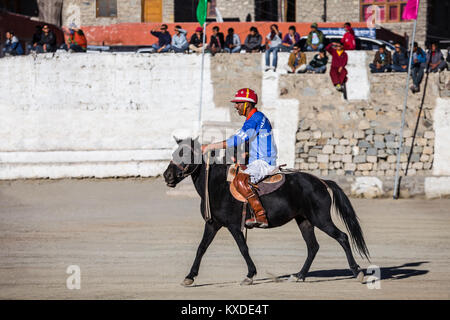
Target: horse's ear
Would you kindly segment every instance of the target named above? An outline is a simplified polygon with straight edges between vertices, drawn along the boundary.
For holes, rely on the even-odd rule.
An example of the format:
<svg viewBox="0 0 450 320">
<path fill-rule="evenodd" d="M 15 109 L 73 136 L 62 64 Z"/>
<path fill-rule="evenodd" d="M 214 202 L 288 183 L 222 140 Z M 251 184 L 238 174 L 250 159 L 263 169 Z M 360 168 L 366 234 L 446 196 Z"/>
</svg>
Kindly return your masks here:
<svg viewBox="0 0 450 320">
<path fill-rule="evenodd" d="M 173 136 L 173 137 L 177 144 L 180 144 L 182 140 L 183 139 L 178 139 L 177 137 Z"/>
</svg>

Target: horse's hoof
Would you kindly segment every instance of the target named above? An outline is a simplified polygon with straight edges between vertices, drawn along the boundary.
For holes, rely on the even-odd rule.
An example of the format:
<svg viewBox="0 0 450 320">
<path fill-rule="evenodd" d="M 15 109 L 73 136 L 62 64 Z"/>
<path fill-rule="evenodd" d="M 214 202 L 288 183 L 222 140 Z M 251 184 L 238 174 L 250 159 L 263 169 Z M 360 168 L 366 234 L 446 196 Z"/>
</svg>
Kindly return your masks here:
<svg viewBox="0 0 450 320">
<path fill-rule="evenodd" d="M 181 284 L 183 286 L 191 286 L 194 282 L 194 280 L 193 279 L 185 278 Z"/>
<path fill-rule="evenodd" d="M 361 270 L 360 270 L 356 277 L 357 281 L 360 281 L 358 282 L 363 283 L 364 279 L 364 272 Z"/>
<path fill-rule="evenodd" d="M 253 279 L 251 278 L 246 277 L 240 284 L 241 286 L 244 285 L 252 285 L 253 283 Z"/>
<path fill-rule="evenodd" d="M 298 282 L 299 280 L 299 279 L 296 275 L 292 275 L 288 278 L 288 282 Z"/>
</svg>

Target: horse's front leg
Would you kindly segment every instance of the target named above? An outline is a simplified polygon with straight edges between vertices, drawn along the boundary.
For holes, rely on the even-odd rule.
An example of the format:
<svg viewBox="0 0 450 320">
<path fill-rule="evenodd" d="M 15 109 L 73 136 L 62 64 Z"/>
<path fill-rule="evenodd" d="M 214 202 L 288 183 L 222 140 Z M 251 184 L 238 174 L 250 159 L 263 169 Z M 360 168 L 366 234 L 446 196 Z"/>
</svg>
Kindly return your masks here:
<svg viewBox="0 0 450 320">
<path fill-rule="evenodd" d="M 248 268 L 248 272 L 247 276 L 241 283 L 241 285 L 251 285 L 253 282 L 253 278 L 256 274 L 257 273 L 256 268 L 249 254 L 248 246 L 247 245 L 243 234 L 241 230 L 240 231 L 240 226 L 230 226 L 228 228 L 230 232 L 235 240 L 238 246 L 240 251 L 244 258 L 247 264 Z"/>
<path fill-rule="evenodd" d="M 194 279 L 198 274 L 199 269 L 202 257 L 213 240 L 217 232 L 222 226 L 212 221 L 205 223 L 204 233 L 201 241 L 198 247 L 196 257 L 192 266 L 190 272 L 186 277 L 182 283 L 182 285 L 186 286 L 193 285 Z"/>
</svg>

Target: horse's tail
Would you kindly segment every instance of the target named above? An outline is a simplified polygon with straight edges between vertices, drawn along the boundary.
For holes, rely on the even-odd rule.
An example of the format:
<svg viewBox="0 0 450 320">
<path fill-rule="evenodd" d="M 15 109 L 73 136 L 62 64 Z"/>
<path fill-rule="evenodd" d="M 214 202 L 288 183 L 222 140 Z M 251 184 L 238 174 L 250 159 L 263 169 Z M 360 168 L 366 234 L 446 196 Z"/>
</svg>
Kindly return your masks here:
<svg viewBox="0 0 450 320">
<path fill-rule="evenodd" d="M 354 210 L 350 201 L 342 189 L 333 181 L 329 180 L 325 180 L 325 182 L 333 192 L 333 204 L 340 217 L 343 221 L 350 235 L 351 240 L 353 245 L 361 257 L 365 256 L 368 261 L 370 256 L 370 255 L 364 239 L 362 230 L 360 225 L 359 220 Z"/>
</svg>

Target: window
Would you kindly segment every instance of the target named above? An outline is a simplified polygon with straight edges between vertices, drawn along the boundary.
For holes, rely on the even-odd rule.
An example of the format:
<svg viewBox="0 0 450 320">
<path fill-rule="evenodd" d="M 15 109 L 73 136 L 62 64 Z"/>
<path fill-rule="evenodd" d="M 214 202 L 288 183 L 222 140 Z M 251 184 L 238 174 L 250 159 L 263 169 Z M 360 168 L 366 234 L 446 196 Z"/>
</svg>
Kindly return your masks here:
<svg viewBox="0 0 450 320">
<path fill-rule="evenodd" d="M 360 21 L 367 21 L 371 19 L 372 15 L 376 14 L 378 17 L 377 22 L 403 22 L 402 15 L 406 5 L 407 0 L 360 0 Z"/>
<path fill-rule="evenodd" d="M 117 0 L 96 0 L 96 16 L 99 17 L 117 17 Z"/>
</svg>

